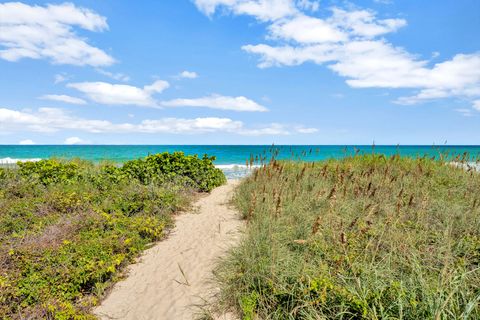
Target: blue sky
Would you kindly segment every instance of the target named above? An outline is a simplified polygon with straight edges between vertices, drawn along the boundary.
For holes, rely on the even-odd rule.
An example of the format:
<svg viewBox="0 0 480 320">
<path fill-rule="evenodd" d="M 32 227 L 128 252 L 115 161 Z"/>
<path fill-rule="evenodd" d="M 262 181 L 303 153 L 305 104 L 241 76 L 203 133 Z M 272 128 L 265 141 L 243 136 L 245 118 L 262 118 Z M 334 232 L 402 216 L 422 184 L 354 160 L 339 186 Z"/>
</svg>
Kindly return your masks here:
<svg viewBox="0 0 480 320">
<path fill-rule="evenodd" d="M 371 144 L 444 144 L 479 144 L 480 120 L 480 2 L 476 0 L 434 1 L 369 0 L 359 1 L 259 0 L 224 0 L 92 1 L 48 1 L 0 2 L 0 144 L 271 144 Z"/>
</svg>

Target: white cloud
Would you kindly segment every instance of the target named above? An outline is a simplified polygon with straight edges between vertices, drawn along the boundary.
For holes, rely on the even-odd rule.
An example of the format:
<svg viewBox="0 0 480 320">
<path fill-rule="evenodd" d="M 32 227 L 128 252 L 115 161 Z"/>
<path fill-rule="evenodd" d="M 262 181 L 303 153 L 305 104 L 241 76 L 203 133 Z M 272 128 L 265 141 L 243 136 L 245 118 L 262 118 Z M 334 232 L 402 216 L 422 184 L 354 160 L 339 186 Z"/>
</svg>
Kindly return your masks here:
<svg viewBox="0 0 480 320">
<path fill-rule="evenodd" d="M 273 135 L 271 136 L 286 135 L 290 135 L 291 133 L 289 129 L 285 126 L 281 124 L 275 123 L 272 124 L 266 127 L 260 128 L 247 129 L 247 130 L 242 129 L 239 133 L 243 135 L 252 136 Z"/>
<path fill-rule="evenodd" d="M 80 28 L 94 32 L 105 31 L 108 27 L 106 18 L 86 8 L 77 7 L 71 3 L 66 3 L 57 5 L 51 4 L 44 6 L 32 6 L 18 2 L 7 2 L 0 5 L 0 58 L 10 61 L 17 61 L 24 58 L 41 59 L 47 59 L 56 64 L 62 64 L 100 66 L 107 66 L 112 64 L 116 61 L 106 52 L 87 43 L 84 37 L 80 37 L 74 32 L 74 28 Z"/>
<path fill-rule="evenodd" d="M 337 60 L 328 67 L 342 76 L 348 78 L 347 82 L 350 86 L 359 88 L 376 87 L 398 88 L 403 86 L 414 87 L 416 84 L 407 80 L 420 79 L 418 73 L 422 72 L 425 62 L 413 60 L 411 55 L 399 48 L 395 48 L 383 41 L 367 40 L 360 41 L 352 41 L 341 47 L 337 53 Z"/>
<path fill-rule="evenodd" d="M 269 26 L 270 36 L 275 39 L 293 40 L 302 43 L 313 43 L 336 42 L 344 41 L 348 38 L 347 34 L 322 19 L 314 18 L 303 14 L 289 19 L 284 19 L 274 23 Z"/>
<path fill-rule="evenodd" d="M 100 104 L 113 105 L 132 105 L 148 107 L 201 107 L 215 109 L 239 111 L 268 111 L 265 107 L 252 100 L 242 96 L 235 97 L 216 95 L 216 94 L 209 96 L 193 99 L 175 99 L 167 101 L 157 101 L 153 95 L 162 92 L 171 86 L 167 81 L 158 80 L 153 83 L 142 88 L 123 84 L 112 84 L 104 82 L 91 82 L 73 83 L 67 84 L 67 87 L 76 89 L 83 93 L 91 100 Z M 55 96 L 56 101 L 62 99 L 66 102 L 66 96 Z M 51 95 L 47 97 L 52 99 Z M 73 99 L 77 98 L 69 97 Z"/>
<path fill-rule="evenodd" d="M 313 133 L 317 133 L 319 130 L 316 128 L 308 128 L 300 127 L 295 130 L 299 133 L 308 134 Z"/>
<path fill-rule="evenodd" d="M 348 11 L 337 8 L 332 9 L 333 14 L 328 20 L 329 24 L 336 26 L 348 32 L 352 36 L 371 38 L 388 33 L 397 31 L 398 29 L 407 25 L 406 19 L 377 19 L 376 15 L 373 11 L 365 10 L 356 10 Z"/>
<path fill-rule="evenodd" d="M 224 110 L 243 111 L 252 111 L 263 112 L 268 111 L 268 109 L 254 101 L 247 98 L 243 96 L 234 97 L 217 95 L 212 95 L 210 96 L 193 99 L 176 99 L 162 102 L 161 105 L 168 107 L 203 107 L 207 108 Z"/>
<path fill-rule="evenodd" d="M 303 10 L 311 11 L 313 12 L 318 11 L 318 10 L 320 7 L 320 1 L 318 0 L 297 0 L 297 7 Z"/>
<path fill-rule="evenodd" d="M 470 99 L 480 96 L 480 54 L 473 54 L 469 55 L 459 54 L 449 60 L 441 63 L 435 64 L 433 68 L 420 68 L 414 71 L 419 75 L 415 78 L 411 77 L 410 74 L 402 78 L 399 87 L 410 87 L 409 83 L 413 84 L 412 86 L 418 88 L 423 88 L 416 94 L 412 96 L 399 98 L 395 102 L 401 104 L 415 104 L 423 101 L 453 97 L 463 97 Z M 411 75 L 415 72 L 412 70 Z"/>
<path fill-rule="evenodd" d="M 242 122 L 233 120 L 228 118 L 206 117 L 204 118 L 187 119 L 177 118 L 165 118 L 158 120 L 144 120 L 138 127 L 139 131 L 153 133 L 157 132 L 172 133 L 200 133 L 222 131 L 232 132 L 238 130 L 243 126 Z"/>
<path fill-rule="evenodd" d="M 181 72 L 178 76 L 179 78 L 183 78 L 192 79 L 198 78 L 198 74 L 196 72 L 188 71 L 185 71 Z"/>
<path fill-rule="evenodd" d="M 104 82 L 91 82 L 71 83 L 66 86 L 78 90 L 85 94 L 88 98 L 97 103 L 111 105 L 132 105 L 154 107 L 158 105 L 157 101 L 153 98 L 153 94 L 162 92 L 170 86 L 168 82 L 159 79 L 150 85 L 147 85 L 142 88 L 123 84 L 112 84 Z"/>
<path fill-rule="evenodd" d="M 144 86 L 144 91 L 151 94 L 156 93 L 160 93 L 164 91 L 166 89 L 170 87 L 169 83 L 166 81 L 160 80 L 158 80 L 156 81 L 150 85 Z"/>
<path fill-rule="evenodd" d="M 309 46 L 298 47 L 289 45 L 276 47 L 264 44 L 254 45 L 246 45 L 241 48 L 250 53 L 261 55 L 259 66 L 261 68 L 266 68 L 274 66 L 294 66 L 302 64 L 309 61 L 319 64 L 331 61 L 335 58 L 335 51 L 338 47 L 335 44 L 320 44 Z"/>
<path fill-rule="evenodd" d="M 243 135 L 255 136 L 268 135 L 276 136 L 280 135 L 303 134 L 310 134 L 317 133 L 319 130 L 315 128 L 309 128 L 301 126 L 291 126 L 277 123 L 273 123 L 265 127 L 239 130 L 239 133 Z"/>
<path fill-rule="evenodd" d="M 69 79 L 68 78 L 66 75 L 62 74 L 56 74 L 54 77 L 54 84 L 57 84 L 65 81 Z"/>
<path fill-rule="evenodd" d="M 37 115 L 26 112 L 23 112 L 4 108 L 0 108 L 0 124 L 2 124 L 1 128 L 6 132 L 10 129 L 14 130 L 24 126 L 27 131 L 39 131 L 37 132 L 46 131 L 52 131 L 42 127 L 43 117 L 49 114 L 48 113 L 47 110 L 43 109 Z"/>
<path fill-rule="evenodd" d="M 232 6 L 234 5 L 239 1 L 235 0 L 193 0 L 194 3 L 200 11 L 209 16 L 215 13 L 217 7 L 222 6 Z"/>
<path fill-rule="evenodd" d="M 239 133 L 243 135 L 255 136 L 268 135 L 276 136 L 281 135 L 289 135 L 297 133 L 298 134 L 310 134 L 317 133 L 319 129 L 313 128 L 309 128 L 301 126 L 289 126 L 282 124 L 277 123 L 273 123 L 268 126 L 260 128 L 256 128 L 244 130 L 241 130 Z"/>
<path fill-rule="evenodd" d="M 213 15 L 219 7 L 223 8 L 234 14 L 241 15 L 250 15 L 261 21 L 270 21 L 275 20 L 298 13 L 298 11 L 293 0 L 288 0 L 193 0 L 198 9 L 209 16 Z"/>
<path fill-rule="evenodd" d="M 233 8 L 236 14 L 244 14 L 254 16 L 258 19 L 263 21 L 274 20 L 278 19 L 295 14 L 297 11 L 294 5 L 291 0 L 251 0 L 249 1 L 238 1 L 236 5 Z"/>
<path fill-rule="evenodd" d="M 480 111 L 480 100 L 477 100 L 473 101 L 473 108 L 478 111 Z"/>
<path fill-rule="evenodd" d="M 457 54 L 450 59 L 434 64 L 390 43 L 382 36 L 394 32 L 407 25 L 407 21 L 399 18 L 379 19 L 374 11 L 370 10 L 331 8 L 331 15 L 322 18 L 311 16 L 304 11 L 308 9 L 302 1 L 287 1 L 291 9 L 286 14 L 266 19 L 257 13 L 239 10 L 239 6 L 248 2 L 264 3 L 264 1 L 197 0 L 195 2 L 202 11 L 210 15 L 214 13 L 217 7 L 223 7 L 235 14 L 247 14 L 267 23 L 266 39 L 275 41 L 277 44 L 247 44 L 242 47 L 243 51 L 260 56 L 259 68 L 265 68 L 275 66 L 294 66 L 309 62 L 326 66 L 340 76 L 344 77 L 348 85 L 355 88 L 404 88 L 416 90 L 412 96 L 398 98 L 395 102 L 401 104 L 413 104 L 429 100 L 456 97 L 472 101 L 480 99 L 480 52 L 469 54 Z M 432 58 L 438 58 L 437 54 Z"/>
<path fill-rule="evenodd" d="M 341 45 L 331 44 L 323 44 L 304 46 L 288 46 L 276 47 L 263 44 L 257 45 L 249 45 L 242 47 L 246 52 L 258 54 L 262 57 L 258 66 L 262 68 L 284 65 L 289 66 L 299 65 L 309 61 L 318 64 L 327 64 L 328 67 L 339 75 L 346 78 L 347 84 L 355 88 L 408 88 L 421 90 L 413 96 L 401 98 L 395 102 L 405 104 L 412 104 L 427 100 L 454 97 L 465 97 L 469 99 L 480 96 L 480 54 L 458 54 L 451 59 L 428 67 L 428 61 L 420 60 L 401 48 L 395 47 L 383 40 L 359 40 L 345 43 Z"/>
<path fill-rule="evenodd" d="M 99 73 L 108 77 L 115 80 L 124 82 L 128 82 L 130 79 L 130 77 L 129 76 L 122 73 L 113 73 L 100 68 L 96 68 L 95 70 Z"/>
<path fill-rule="evenodd" d="M 303 129 L 303 127 L 275 124 L 254 128 L 246 128 L 243 122 L 234 120 L 228 118 L 208 117 L 187 119 L 185 118 L 171 118 L 149 119 L 143 120 L 137 123 L 113 123 L 106 120 L 86 119 L 73 116 L 61 109 L 55 108 L 41 108 L 36 111 L 20 111 L 4 108 L 0 108 L 0 133 L 22 132 L 27 131 L 45 133 L 50 133 L 57 132 L 61 130 L 73 130 L 91 133 L 146 133 L 153 134 L 157 133 L 170 134 L 195 134 L 221 132 L 244 135 L 284 135 L 294 133 L 314 133 L 317 129 Z"/>
<path fill-rule="evenodd" d="M 85 100 L 79 98 L 66 95 L 47 94 L 40 97 L 38 98 L 44 100 L 49 100 L 63 102 L 71 104 L 83 105 L 87 103 L 86 102 Z"/>
<path fill-rule="evenodd" d="M 69 145 L 87 144 L 87 142 L 82 139 L 78 137 L 70 137 L 66 139 L 65 138 L 64 144 Z"/>
<path fill-rule="evenodd" d="M 30 139 L 28 139 L 24 140 L 19 141 L 19 143 L 17 144 L 22 145 L 33 145 L 36 143 Z"/>
<path fill-rule="evenodd" d="M 456 111 L 465 117 L 473 117 L 474 114 L 472 110 L 471 109 L 463 108 L 458 108 L 460 109 L 455 109 L 455 111 Z"/>
</svg>

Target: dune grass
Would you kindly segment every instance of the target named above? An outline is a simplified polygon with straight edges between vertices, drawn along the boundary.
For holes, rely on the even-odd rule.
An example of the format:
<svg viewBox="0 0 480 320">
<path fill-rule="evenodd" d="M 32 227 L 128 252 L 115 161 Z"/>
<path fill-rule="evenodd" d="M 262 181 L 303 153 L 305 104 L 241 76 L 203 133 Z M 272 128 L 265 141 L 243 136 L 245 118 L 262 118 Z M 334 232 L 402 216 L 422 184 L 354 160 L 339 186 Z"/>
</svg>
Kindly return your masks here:
<svg viewBox="0 0 480 320">
<path fill-rule="evenodd" d="M 165 153 L 131 161 L 120 167 L 108 163 L 98 165 L 85 161 L 44 160 L 33 163 L 19 163 L 17 169 L 0 169 L 0 319 L 94 319 L 91 310 L 113 283 L 121 277 L 123 268 L 134 260 L 149 244 L 162 238 L 173 224 L 173 215 L 189 207 L 197 192 L 208 191 L 226 181 L 223 173 L 212 165 L 213 158 L 196 158 L 179 153 L 169 154 Z"/>
<path fill-rule="evenodd" d="M 417 159 L 366 155 L 315 163 L 274 162 L 257 170 L 239 185 L 234 201 L 247 221 L 246 233 L 240 245 L 233 249 L 215 271 L 222 290 L 217 307 L 222 310 L 234 310 L 246 320 L 253 319 L 480 319 L 480 177 L 478 173 L 426 158 Z"/>
</svg>

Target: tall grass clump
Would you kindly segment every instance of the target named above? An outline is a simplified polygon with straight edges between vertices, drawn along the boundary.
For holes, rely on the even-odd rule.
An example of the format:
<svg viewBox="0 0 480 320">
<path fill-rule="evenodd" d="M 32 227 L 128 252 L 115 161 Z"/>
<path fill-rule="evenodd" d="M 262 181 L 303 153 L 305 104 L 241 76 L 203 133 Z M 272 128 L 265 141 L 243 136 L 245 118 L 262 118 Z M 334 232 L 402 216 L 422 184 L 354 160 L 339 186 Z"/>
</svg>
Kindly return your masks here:
<svg viewBox="0 0 480 320">
<path fill-rule="evenodd" d="M 247 222 L 245 237 L 220 264 L 216 271 L 222 289 L 219 300 L 218 308 L 234 310 L 245 319 L 480 319 L 480 178 L 479 173 L 442 162 L 425 158 L 412 159 L 393 156 L 364 155 L 315 163 L 272 162 L 256 171 L 239 185 L 234 201 Z"/>
<path fill-rule="evenodd" d="M 162 239 L 173 224 L 173 215 L 189 207 L 196 192 L 208 191 L 224 182 L 226 178 L 212 164 L 212 158 L 206 157 L 201 159 L 176 153 L 152 155 L 144 159 L 131 161 L 120 167 L 110 164 L 96 164 L 80 160 L 64 161 L 52 159 L 18 164 L 16 169 L 0 169 L 0 319 L 94 319 L 90 312 L 105 292 L 122 274 L 122 269 L 153 242 Z M 145 179 L 135 172 L 149 173 L 149 180 Z"/>
</svg>

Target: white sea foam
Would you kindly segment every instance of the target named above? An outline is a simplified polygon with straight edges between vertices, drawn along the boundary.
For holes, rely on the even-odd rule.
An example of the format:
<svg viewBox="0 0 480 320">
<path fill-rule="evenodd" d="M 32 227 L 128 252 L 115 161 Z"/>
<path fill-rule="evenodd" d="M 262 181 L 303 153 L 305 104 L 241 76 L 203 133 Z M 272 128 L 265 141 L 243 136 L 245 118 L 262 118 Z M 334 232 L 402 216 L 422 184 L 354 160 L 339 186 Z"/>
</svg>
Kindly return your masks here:
<svg viewBox="0 0 480 320">
<path fill-rule="evenodd" d="M 18 162 L 36 162 L 42 160 L 41 158 L 35 158 L 19 159 L 7 157 L 5 158 L 0 158 L 0 164 L 15 164 Z"/>
<path fill-rule="evenodd" d="M 248 170 L 260 167 L 260 165 L 255 165 L 249 166 L 242 164 L 226 164 L 222 165 L 216 165 L 214 166 L 220 169 L 234 169 L 243 170 L 248 169 Z"/>
<path fill-rule="evenodd" d="M 242 164 L 218 164 L 220 165 L 215 165 L 216 167 L 217 168 L 222 170 L 227 178 L 230 179 L 237 179 L 242 178 L 249 175 L 255 168 L 258 168 L 262 166 L 258 165 L 251 165 L 253 166 Z"/>
<path fill-rule="evenodd" d="M 472 169 L 476 171 L 480 171 L 480 163 L 472 162 L 461 163 L 459 162 L 450 162 L 450 164 L 457 167 L 461 167 L 467 170 Z"/>
</svg>

